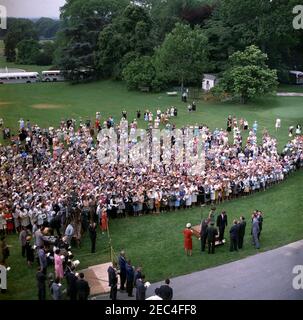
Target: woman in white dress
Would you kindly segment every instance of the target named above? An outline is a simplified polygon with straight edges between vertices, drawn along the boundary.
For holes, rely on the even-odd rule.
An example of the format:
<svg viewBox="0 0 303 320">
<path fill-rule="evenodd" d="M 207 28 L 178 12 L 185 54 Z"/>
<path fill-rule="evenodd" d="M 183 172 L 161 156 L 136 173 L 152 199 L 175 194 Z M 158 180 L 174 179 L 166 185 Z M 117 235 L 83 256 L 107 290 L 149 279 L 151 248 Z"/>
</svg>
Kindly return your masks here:
<svg viewBox="0 0 303 320">
<path fill-rule="evenodd" d="M 20 220 L 19 216 L 20 212 L 20 208 L 19 205 L 18 205 L 15 210 L 14 210 L 12 214 L 14 219 L 14 223 L 15 229 L 17 232 L 20 232 Z"/>
<path fill-rule="evenodd" d="M 194 207 L 197 203 L 198 190 L 197 186 L 193 186 L 191 187 L 192 191 L 192 204 Z"/>
<path fill-rule="evenodd" d="M 187 189 L 186 190 L 185 196 L 186 208 L 190 208 L 192 204 L 192 193 L 190 189 L 189 188 Z"/>
<path fill-rule="evenodd" d="M 4 235 L 6 231 L 6 227 L 7 223 L 6 224 L 5 214 L 0 212 L 0 234 L 3 234 Z"/>
<path fill-rule="evenodd" d="M 277 132 L 279 128 L 280 130 L 281 124 L 281 119 L 278 118 L 276 119 L 275 128 Z"/>
<path fill-rule="evenodd" d="M 21 225 L 23 227 L 28 227 L 30 224 L 30 220 L 29 215 L 27 209 L 25 209 L 20 213 Z"/>
<path fill-rule="evenodd" d="M 216 194 L 215 189 L 212 185 L 210 188 L 210 196 L 211 204 L 214 204 L 216 199 L 215 196 Z"/>
</svg>

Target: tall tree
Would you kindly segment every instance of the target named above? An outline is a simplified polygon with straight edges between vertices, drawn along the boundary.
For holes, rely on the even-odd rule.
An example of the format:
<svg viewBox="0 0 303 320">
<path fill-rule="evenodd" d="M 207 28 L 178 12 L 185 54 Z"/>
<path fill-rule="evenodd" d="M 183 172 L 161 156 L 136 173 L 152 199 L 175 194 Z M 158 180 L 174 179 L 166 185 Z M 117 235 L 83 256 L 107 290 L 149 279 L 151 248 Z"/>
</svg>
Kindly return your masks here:
<svg viewBox="0 0 303 320">
<path fill-rule="evenodd" d="M 53 39 L 58 31 L 59 31 L 60 25 L 60 20 L 56 20 L 49 18 L 43 17 L 41 18 L 35 22 L 35 27 L 37 31 L 39 38 L 49 39 Z"/>
<path fill-rule="evenodd" d="M 122 15 L 117 18 L 100 33 L 98 44 L 98 68 L 101 75 L 106 77 L 113 76 L 116 78 L 121 78 L 123 68 L 131 61 L 137 57 L 150 54 L 153 49 L 153 40 L 151 37 L 151 32 L 152 24 L 150 16 L 147 10 L 144 6 L 134 4 L 130 4 L 123 12 Z"/>
<path fill-rule="evenodd" d="M 8 20 L 7 31 L 4 40 L 5 50 L 5 54 L 7 61 L 11 62 L 15 61 L 16 57 L 16 49 L 19 42 L 23 40 L 38 40 L 38 36 L 33 22 L 28 19 L 20 19 L 12 18 Z"/>
<path fill-rule="evenodd" d="M 53 64 L 54 57 L 54 53 L 56 48 L 56 44 L 52 41 L 46 41 L 40 44 L 40 46 L 39 55 L 38 53 L 36 60 L 36 64 L 39 65 L 48 66 Z"/>
<path fill-rule="evenodd" d="M 156 50 L 155 57 L 155 63 L 158 75 L 170 82 L 180 83 L 182 87 L 186 83 L 201 81 L 202 73 L 209 70 L 211 68 L 208 56 L 208 40 L 201 28 L 197 26 L 193 29 L 188 25 L 177 23 L 175 27 L 171 33 L 167 35 L 161 47 Z"/>
<path fill-rule="evenodd" d="M 148 56 L 143 56 L 132 61 L 124 68 L 123 73 L 123 78 L 126 82 L 127 88 L 131 90 L 135 89 L 139 89 L 141 87 L 147 87 L 153 90 L 158 89 L 160 84 L 156 78 L 156 71 L 154 67 L 152 57 Z"/>
<path fill-rule="evenodd" d="M 268 59 L 267 54 L 264 53 L 257 47 L 253 45 L 248 47 L 243 51 L 236 51 L 229 59 L 229 67 L 225 72 L 219 86 L 225 91 L 229 93 L 234 97 L 239 97 L 242 103 L 246 103 L 249 99 L 275 91 L 277 86 L 277 71 L 269 68 L 266 63 Z"/>
<path fill-rule="evenodd" d="M 40 51 L 39 42 L 36 40 L 31 39 L 29 40 L 23 40 L 18 43 L 17 48 L 17 55 L 16 62 L 18 63 L 27 65 L 36 64 L 38 55 L 39 55 L 39 49 Z"/>
<path fill-rule="evenodd" d="M 83 70 L 89 71 L 90 74 L 96 76 L 96 54 L 98 38 L 100 31 L 114 19 L 127 5 L 127 0 L 68 0 L 65 5 L 61 9 L 61 17 L 63 21 L 63 26 L 62 31 L 58 33 L 57 39 L 58 49 L 56 53 L 56 63 L 61 69 L 70 71 L 66 74 L 75 80 L 79 80 Z"/>
</svg>

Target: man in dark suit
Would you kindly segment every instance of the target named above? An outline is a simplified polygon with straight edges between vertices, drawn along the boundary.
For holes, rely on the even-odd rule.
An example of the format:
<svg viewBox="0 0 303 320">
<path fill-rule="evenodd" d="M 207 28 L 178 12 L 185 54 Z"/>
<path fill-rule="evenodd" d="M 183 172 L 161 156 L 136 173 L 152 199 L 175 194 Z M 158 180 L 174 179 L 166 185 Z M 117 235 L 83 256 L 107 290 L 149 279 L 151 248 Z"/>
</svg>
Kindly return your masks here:
<svg viewBox="0 0 303 320">
<path fill-rule="evenodd" d="M 241 216 L 240 218 L 239 229 L 239 233 L 238 237 L 239 235 L 238 242 L 238 248 L 241 249 L 243 248 L 244 235 L 245 235 L 246 224 L 245 217 Z"/>
<path fill-rule="evenodd" d="M 74 272 L 76 267 L 72 266 L 70 272 L 68 272 L 66 273 L 67 289 L 67 293 L 70 298 L 70 300 L 77 300 L 77 281 L 78 279 Z"/>
<path fill-rule="evenodd" d="M 107 273 L 108 271 L 109 283 L 110 288 L 111 286 L 110 295 L 110 299 L 115 300 L 117 300 L 117 290 L 118 278 L 116 269 L 117 267 L 117 265 L 114 261 L 113 265 L 108 268 Z"/>
<path fill-rule="evenodd" d="M 136 284 L 136 300 L 145 300 L 146 296 L 146 289 L 147 289 L 144 284 L 145 275 L 142 275 L 141 278 L 137 279 Z"/>
<path fill-rule="evenodd" d="M 201 250 L 202 252 L 205 251 L 206 242 L 207 238 L 208 219 L 203 219 L 201 225 L 200 237 L 201 243 Z"/>
<path fill-rule="evenodd" d="M 129 260 L 126 265 L 126 290 L 128 294 L 129 297 L 133 297 L 134 278 L 134 269 L 132 265 L 131 266 L 131 261 Z"/>
<path fill-rule="evenodd" d="M 218 231 L 216 227 L 214 226 L 214 222 L 212 221 L 207 229 L 207 233 L 208 247 L 208 254 L 212 253 L 213 255 L 215 252 L 215 243 L 216 237 L 218 233 Z"/>
<path fill-rule="evenodd" d="M 81 273 L 79 274 L 79 278 L 76 283 L 77 291 L 78 295 L 78 299 L 81 300 L 87 300 L 90 293 L 90 288 L 88 282 L 84 279 L 84 275 L 85 274 Z"/>
<path fill-rule="evenodd" d="M 173 290 L 169 285 L 171 280 L 167 279 L 165 280 L 165 284 L 160 287 L 160 291 L 159 293 L 160 297 L 164 300 L 172 300 L 173 296 Z"/>
<path fill-rule="evenodd" d="M 88 231 L 89 229 L 89 234 L 91 242 L 91 253 L 95 253 L 96 242 L 97 234 L 96 227 L 97 229 L 97 227 L 95 222 L 91 221 L 89 225 Z"/>
<path fill-rule="evenodd" d="M 59 213 L 55 213 L 57 214 L 51 219 L 50 224 L 50 228 L 52 228 L 52 230 L 56 230 L 58 236 L 61 237 L 61 231 L 60 233 L 61 225 L 61 217 Z M 54 206 L 58 206 L 57 204 Z M 59 209 L 58 212 L 60 209 L 59 207 Z"/>
<path fill-rule="evenodd" d="M 219 240 L 221 243 L 224 238 L 224 234 L 225 228 L 227 225 L 227 216 L 225 211 L 221 211 L 223 212 L 217 217 L 217 226 L 219 229 Z"/>
<path fill-rule="evenodd" d="M 231 252 L 235 250 L 236 251 L 238 251 L 238 237 L 239 229 L 238 222 L 239 221 L 235 220 L 233 221 L 233 225 L 230 230 L 230 250 Z"/>
<path fill-rule="evenodd" d="M 46 276 L 43 271 L 41 267 L 39 267 L 37 272 L 36 275 L 37 282 L 38 286 L 38 300 L 46 300 L 46 286 L 45 282 L 46 280 Z"/>
<path fill-rule="evenodd" d="M 136 283 L 139 278 L 141 278 L 142 274 L 142 270 L 141 267 L 138 266 L 135 271 L 134 276 L 134 287 L 136 287 Z"/>
<path fill-rule="evenodd" d="M 45 247 L 43 246 L 41 246 L 38 251 L 38 256 L 40 267 L 42 271 L 46 276 L 47 273 L 47 258 L 45 250 Z"/>
<path fill-rule="evenodd" d="M 120 291 L 121 291 L 125 290 L 126 274 L 126 265 L 125 252 L 123 251 L 121 251 L 120 254 L 118 261 L 120 270 Z"/>
<path fill-rule="evenodd" d="M 263 224 L 263 214 L 262 212 L 258 210 L 257 213 L 257 218 L 259 222 L 259 229 L 258 238 L 260 241 L 260 235 L 262 230 Z"/>
</svg>

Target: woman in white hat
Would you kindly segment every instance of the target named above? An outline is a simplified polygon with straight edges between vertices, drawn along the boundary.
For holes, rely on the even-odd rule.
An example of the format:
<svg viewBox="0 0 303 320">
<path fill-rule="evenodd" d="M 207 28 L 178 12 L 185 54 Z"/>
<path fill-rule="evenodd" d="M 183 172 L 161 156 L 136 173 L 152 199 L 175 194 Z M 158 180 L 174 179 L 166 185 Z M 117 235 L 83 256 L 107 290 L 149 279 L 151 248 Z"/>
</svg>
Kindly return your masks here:
<svg viewBox="0 0 303 320">
<path fill-rule="evenodd" d="M 184 240 L 184 248 L 187 255 L 192 256 L 192 240 L 193 230 L 191 228 L 191 223 L 187 223 L 186 225 L 186 229 L 183 230 Z"/>
</svg>

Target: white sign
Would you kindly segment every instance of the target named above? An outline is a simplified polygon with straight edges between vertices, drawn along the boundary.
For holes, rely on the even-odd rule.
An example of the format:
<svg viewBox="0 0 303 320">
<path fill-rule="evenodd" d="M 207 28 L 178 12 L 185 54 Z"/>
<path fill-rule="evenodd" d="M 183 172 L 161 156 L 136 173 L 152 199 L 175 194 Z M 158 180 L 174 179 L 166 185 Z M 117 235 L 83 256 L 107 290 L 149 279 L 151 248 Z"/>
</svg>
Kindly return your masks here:
<svg viewBox="0 0 303 320">
<path fill-rule="evenodd" d="M 120 124 L 119 140 L 116 131 L 112 128 L 99 131 L 98 138 L 99 143 L 97 153 L 98 160 L 101 165 L 108 164 L 115 164 L 119 162 L 125 164 L 138 165 L 136 164 L 152 165 L 154 168 L 163 164 L 167 166 L 174 164 L 183 166 L 184 170 L 190 175 L 201 175 L 205 168 L 205 148 L 204 144 L 205 140 L 201 132 L 194 132 L 193 129 L 185 129 L 183 132 L 180 128 L 173 131 L 166 130 L 152 129 L 148 135 L 146 130 L 134 128 L 128 134 L 128 126 L 124 124 L 124 119 Z M 172 139 L 176 142 L 172 145 Z"/>
<path fill-rule="evenodd" d="M 292 284 L 294 289 L 296 290 L 303 289 L 303 265 L 296 265 L 293 269 L 292 273 L 294 274 L 298 274 L 293 278 Z"/>
<path fill-rule="evenodd" d="M 0 29 L 7 29 L 7 10 L 5 6 L 0 5 Z"/>
<path fill-rule="evenodd" d="M 293 14 L 297 14 L 293 20 L 293 25 L 294 29 L 299 30 L 299 29 L 303 29 L 303 5 L 298 5 L 293 8 Z"/>
<path fill-rule="evenodd" d="M 7 271 L 5 266 L 1 265 L 0 266 L 0 289 L 5 290 L 7 289 Z"/>
</svg>

